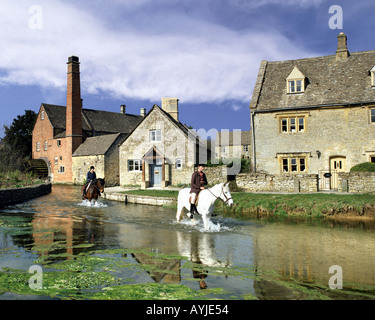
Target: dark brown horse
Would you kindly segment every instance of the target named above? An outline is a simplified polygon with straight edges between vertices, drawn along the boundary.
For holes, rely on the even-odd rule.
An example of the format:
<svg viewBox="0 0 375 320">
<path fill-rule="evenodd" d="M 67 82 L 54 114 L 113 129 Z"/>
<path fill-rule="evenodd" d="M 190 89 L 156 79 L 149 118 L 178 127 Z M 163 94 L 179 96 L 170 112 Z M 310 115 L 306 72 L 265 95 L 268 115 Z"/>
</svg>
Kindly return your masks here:
<svg viewBox="0 0 375 320">
<path fill-rule="evenodd" d="M 84 190 L 86 187 L 87 189 L 87 185 L 83 186 L 81 192 L 82 190 L 83 197 L 82 195 L 83 200 L 88 200 L 91 202 L 94 198 L 95 202 L 96 202 L 101 193 L 105 192 L 104 191 L 105 180 L 103 179 L 97 179 L 95 182 L 91 183 L 89 187 L 85 193 Z"/>
</svg>

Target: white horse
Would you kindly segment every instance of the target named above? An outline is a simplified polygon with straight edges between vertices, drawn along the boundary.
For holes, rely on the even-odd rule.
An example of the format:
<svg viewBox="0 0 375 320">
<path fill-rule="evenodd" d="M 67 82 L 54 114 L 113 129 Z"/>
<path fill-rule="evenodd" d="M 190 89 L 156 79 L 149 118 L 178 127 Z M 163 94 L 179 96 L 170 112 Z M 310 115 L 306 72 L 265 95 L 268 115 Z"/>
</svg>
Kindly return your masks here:
<svg viewBox="0 0 375 320">
<path fill-rule="evenodd" d="M 205 230 L 208 230 L 209 217 L 211 216 L 214 210 L 214 205 L 215 201 L 219 198 L 225 203 L 229 206 L 233 206 L 233 200 L 230 193 L 229 184 L 220 183 L 210 188 L 203 190 L 199 193 L 199 198 L 197 208 L 197 210 L 202 216 L 203 221 Z M 184 209 L 190 210 L 190 204 L 189 200 L 190 196 L 190 188 L 186 188 L 179 191 L 178 200 L 177 211 L 176 218 L 178 223 L 183 217 Z M 190 218 L 190 213 L 188 213 L 188 217 Z"/>
</svg>

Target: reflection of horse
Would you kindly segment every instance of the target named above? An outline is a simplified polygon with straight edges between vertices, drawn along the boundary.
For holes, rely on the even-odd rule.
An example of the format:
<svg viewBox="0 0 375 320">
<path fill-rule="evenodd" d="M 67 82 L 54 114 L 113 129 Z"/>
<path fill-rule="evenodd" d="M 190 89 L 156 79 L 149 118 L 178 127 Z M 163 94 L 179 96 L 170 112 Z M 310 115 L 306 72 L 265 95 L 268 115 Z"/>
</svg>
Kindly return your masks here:
<svg viewBox="0 0 375 320">
<path fill-rule="evenodd" d="M 103 179 L 97 179 L 95 182 L 91 183 L 88 189 L 84 193 L 84 188 L 86 188 L 86 186 L 83 186 L 81 192 L 82 190 L 83 197 L 82 195 L 83 200 L 87 199 L 88 200 L 91 202 L 94 198 L 95 202 L 97 201 L 100 194 L 104 192 L 104 188 L 105 180 Z"/>
<path fill-rule="evenodd" d="M 198 270 L 193 269 L 193 276 L 195 279 L 199 279 L 199 284 L 201 289 L 207 288 L 206 279 L 210 268 L 218 267 L 217 271 L 219 272 L 232 264 L 230 254 L 223 258 L 227 261 L 222 261 L 216 256 L 215 239 L 213 235 L 208 233 L 187 233 L 177 232 L 177 245 L 179 254 L 187 258 L 194 263 L 201 265 L 201 268 L 197 268 Z"/>
<path fill-rule="evenodd" d="M 220 183 L 211 188 L 203 190 L 199 193 L 199 200 L 197 206 L 197 210 L 202 216 L 203 221 L 205 230 L 209 230 L 208 229 L 209 216 L 211 216 L 214 210 L 214 204 L 216 200 L 220 198 L 222 200 L 229 206 L 233 206 L 233 202 L 229 188 L 229 184 Z M 176 218 L 178 223 L 182 219 L 184 208 L 188 210 L 190 209 L 189 197 L 190 189 L 186 188 L 179 191 L 178 200 L 178 204 Z M 190 214 L 187 215 L 190 217 Z"/>
</svg>

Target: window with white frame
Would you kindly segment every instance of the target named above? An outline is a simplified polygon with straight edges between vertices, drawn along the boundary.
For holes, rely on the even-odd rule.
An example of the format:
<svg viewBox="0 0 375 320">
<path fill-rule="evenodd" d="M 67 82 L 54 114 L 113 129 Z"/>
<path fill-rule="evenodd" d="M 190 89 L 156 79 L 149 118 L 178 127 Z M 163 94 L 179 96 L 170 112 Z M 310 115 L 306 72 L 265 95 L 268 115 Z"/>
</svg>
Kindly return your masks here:
<svg viewBox="0 0 375 320">
<path fill-rule="evenodd" d="M 48 143 L 46 140 L 44 143 L 44 151 L 47 151 L 48 149 Z"/>
<path fill-rule="evenodd" d="M 56 157 L 55 158 L 55 165 L 58 165 L 58 159 L 60 158 Z"/>
<path fill-rule="evenodd" d="M 249 145 L 243 145 L 243 152 L 245 152 L 245 153 L 249 151 Z"/>
<path fill-rule="evenodd" d="M 45 111 L 43 111 L 45 110 L 41 111 L 41 120 L 44 120 L 45 116 Z"/>
<path fill-rule="evenodd" d="M 281 117 L 280 120 L 280 131 L 283 133 L 290 133 L 305 132 L 305 117 L 292 116 L 290 117 Z"/>
<path fill-rule="evenodd" d="M 372 87 L 375 87 L 375 70 L 371 72 L 371 79 Z"/>
<path fill-rule="evenodd" d="M 161 137 L 161 130 L 159 129 L 155 129 L 157 130 L 150 130 L 150 141 L 153 142 L 160 142 L 162 140 Z"/>
<path fill-rule="evenodd" d="M 131 172 L 137 172 L 142 171 L 142 160 L 128 160 L 128 171 Z"/>
<path fill-rule="evenodd" d="M 286 156 L 281 158 L 281 172 L 284 173 L 299 173 L 306 172 L 306 164 L 307 158 L 304 156 Z"/>
<path fill-rule="evenodd" d="M 182 159 L 176 159 L 176 169 L 182 169 Z"/>
<path fill-rule="evenodd" d="M 36 145 L 36 151 L 39 152 L 40 152 L 40 142 L 37 142 Z"/>
</svg>

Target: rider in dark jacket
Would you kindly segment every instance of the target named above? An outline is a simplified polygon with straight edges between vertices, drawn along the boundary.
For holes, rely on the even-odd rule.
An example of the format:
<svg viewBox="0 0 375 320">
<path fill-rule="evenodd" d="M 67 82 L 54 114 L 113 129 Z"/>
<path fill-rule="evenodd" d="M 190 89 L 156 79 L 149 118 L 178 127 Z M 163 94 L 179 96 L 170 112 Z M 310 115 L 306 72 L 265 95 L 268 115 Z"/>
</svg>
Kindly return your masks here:
<svg viewBox="0 0 375 320">
<path fill-rule="evenodd" d="M 190 192 L 191 196 L 190 211 L 190 216 L 192 220 L 195 212 L 197 212 L 196 205 L 195 207 L 196 198 L 200 191 L 205 189 L 204 186 L 207 185 L 207 179 L 205 173 L 203 172 L 204 168 L 205 167 L 202 164 L 198 165 L 198 170 L 192 174 L 191 183 L 191 188 Z"/>
<path fill-rule="evenodd" d="M 82 195 L 83 197 L 86 193 L 88 189 L 92 182 L 94 182 L 95 184 L 96 178 L 96 174 L 94 170 L 95 170 L 94 166 L 91 166 L 89 171 L 87 173 L 87 179 L 85 186 L 84 184 L 83 193 Z"/>
</svg>

